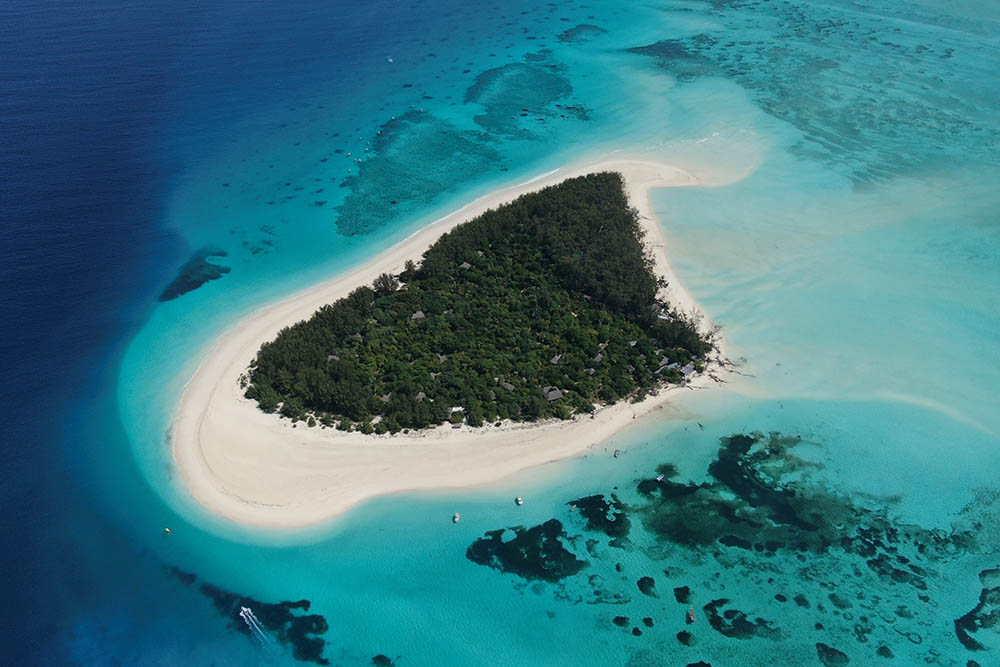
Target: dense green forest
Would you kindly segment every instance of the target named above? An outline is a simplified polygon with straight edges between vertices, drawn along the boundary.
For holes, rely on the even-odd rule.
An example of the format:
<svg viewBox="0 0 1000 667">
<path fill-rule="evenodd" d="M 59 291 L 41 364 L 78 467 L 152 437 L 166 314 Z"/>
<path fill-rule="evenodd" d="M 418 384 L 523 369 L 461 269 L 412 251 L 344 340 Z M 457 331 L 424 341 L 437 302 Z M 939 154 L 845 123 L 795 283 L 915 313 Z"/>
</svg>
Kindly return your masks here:
<svg viewBox="0 0 1000 667">
<path fill-rule="evenodd" d="M 361 286 L 346 297 L 320 309 L 309 319 L 282 330 L 274 341 L 263 344 L 243 381 L 247 397 L 256 400 L 262 409 L 316 424 L 378 433 L 421 428 L 449 421 L 477 426 L 502 419 L 522 421 L 593 411 L 594 406 L 636 396 L 700 370 L 711 345 L 690 320 L 656 299 L 659 283 L 644 247 L 636 211 L 630 208 L 619 173 L 600 173 L 574 178 L 523 197 L 452 229 L 425 252 L 419 265 L 409 261 L 400 276 L 382 274 L 371 287 Z"/>
</svg>

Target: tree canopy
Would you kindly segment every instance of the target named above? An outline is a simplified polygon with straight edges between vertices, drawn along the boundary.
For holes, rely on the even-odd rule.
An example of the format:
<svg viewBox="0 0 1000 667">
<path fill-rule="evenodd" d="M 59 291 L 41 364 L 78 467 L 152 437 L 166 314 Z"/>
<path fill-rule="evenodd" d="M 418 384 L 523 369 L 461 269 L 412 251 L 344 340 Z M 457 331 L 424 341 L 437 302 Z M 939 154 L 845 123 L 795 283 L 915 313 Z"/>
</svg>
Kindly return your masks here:
<svg viewBox="0 0 1000 667">
<path fill-rule="evenodd" d="M 309 319 L 283 329 L 274 341 L 263 344 L 243 381 L 247 395 L 267 411 L 280 411 L 283 416 L 366 433 L 418 429 L 450 421 L 477 426 L 503 418 L 521 421 L 552 417 L 565 418 L 676 381 L 700 366 L 711 346 L 691 321 L 657 298 L 659 283 L 644 245 L 636 211 L 629 207 L 620 174 L 605 172 L 574 178 L 527 195 L 458 226 L 433 243 L 419 263 L 410 262 L 399 276 L 381 274 L 372 287 L 360 287 L 344 298 L 321 308 Z"/>
</svg>

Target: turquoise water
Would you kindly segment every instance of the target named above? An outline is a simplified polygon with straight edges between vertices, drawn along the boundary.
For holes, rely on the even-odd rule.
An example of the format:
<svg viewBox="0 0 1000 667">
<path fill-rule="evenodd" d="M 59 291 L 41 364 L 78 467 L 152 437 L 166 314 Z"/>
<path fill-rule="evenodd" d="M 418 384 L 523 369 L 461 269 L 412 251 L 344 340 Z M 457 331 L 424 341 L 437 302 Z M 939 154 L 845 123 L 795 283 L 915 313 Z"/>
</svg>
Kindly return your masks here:
<svg viewBox="0 0 1000 667">
<path fill-rule="evenodd" d="M 955 664 L 993 654 L 968 651 L 957 639 L 953 622 L 978 604 L 981 570 L 1000 567 L 995 528 L 1000 425 L 995 389 L 1000 381 L 1000 189 L 997 8 L 949 3 L 677 3 L 622 7 L 615 3 L 444 11 L 421 29 L 374 36 L 356 62 L 301 55 L 303 75 L 260 93 L 276 100 L 236 116 L 208 139 L 192 132 L 156 147 L 179 165 L 161 209 L 165 224 L 189 253 L 207 244 L 224 248 L 231 272 L 155 309 L 124 353 L 117 378 L 118 415 L 92 428 L 125 431 L 90 452 L 91 492 L 141 553 L 232 592 L 268 603 L 304 599 L 329 622 L 324 655 L 335 664 L 364 664 L 381 652 L 406 665 L 529 664 L 816 664 L 818 641 L 843 651 L 857 664 L 872 664 L 884 644 L 902 664 Z M 210 517 L 187 497 L 172 468 L 166 432 L 184 384 L 215 336 L 261 305 L 365 261 L 416 229 L 489 190 L 613 151 L 651 155 L 696 171 L 719 186 L 661 191 L 653 197 L 679 278 L 723 330 L 738 372 L 722 387 L 687 395 L 585 456 L 518 475 L 488 488 L 403 495 L 372 501 L 327 526 L 284 535 L 244 528 Z M 845 515 L 825 549 L 760 551 L 720 543 L 703 505 L 671 505 L 701 537 L 690 544 L 656 532 L 650 501 L 635 489 L 665 462 L 678 466 L 677 482 L 705 483 L 704 495 L 750 516 L 756 506 L 714 483 L 708 470 L 725 436 L 756 431 L 803 438 L 784 462 L 780 488 L 796 487 L 803 508 Z M 185 626 L 146 629 L 165 663 L 282 664 L 294 662 L 287 643 L 247 638 L 192 585 L 166 573 L 150 599 L 170 599 L 168 618 L 184 610 Z M 488 531 L 553 519 L 563 522 L 565 546 L 588 566 L 558 582 L 532 581 L 471 562 L 465 549 Z M 617 491 L 633 522 L 627 543 L 617 548 L 568 509 L 574 498 Z M 59 633 L 80 663 L 106 661 L 118 609 L 82 615 Z M 880 551 L 919 565 L 921 586 L 878 570 L 857 548 L 860 530 L 905 526 L 914 538 L 885 539 Z M 729 635 L 709 626 L 705 605 L 720 598 L 762 624 Z M 689 585 L 698 620 L 689 627 L 670 589 Z M 646 596 L 635 585 L 639 576 L 653 576 L 660 598 Z M 995 629 L 974 635 L 991 652 L 1000 646 Z M 334 67 L 352 67 L 358 76 L 321 77 Z M 145 663 L 141 644 L 119 659 Z M 953 539 L 952 526 L 978 536 L 973 541 Z M 674 636 L 687 628 L 696 640 L 688 647 Z M 248 59 L 265 83 L 267 63 Z M 933 534 L 942 546 L 921 553 Z"/>
</svg>

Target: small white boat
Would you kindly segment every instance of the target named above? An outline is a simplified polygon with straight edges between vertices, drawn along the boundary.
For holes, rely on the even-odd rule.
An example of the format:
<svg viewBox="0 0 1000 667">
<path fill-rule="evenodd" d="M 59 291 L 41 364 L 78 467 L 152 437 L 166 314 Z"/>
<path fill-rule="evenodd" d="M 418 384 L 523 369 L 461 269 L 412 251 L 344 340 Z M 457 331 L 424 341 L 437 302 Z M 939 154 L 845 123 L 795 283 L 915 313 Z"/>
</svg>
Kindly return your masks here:
<svg viewBox="0 0 1000 667">
<path fill-rule="evenodd" d="M 515 503 L 519 506 L 523 504 L 523 498 L 519 496 L 517 498 L 516 496 Z"/>
<path fill-rule="evenodd" d="M 458 523 L 460 520 L 460 515 L 457 511 L 453 516 L 453 523 Z"/>
<path fill-rule="evenodd" d="M 663 474 L 659 474 L 656 478 L 656 481 L 659 482 L 663 481 L 664 477 L 664 475 Z"/>
<path fill-rule="evenodd" d="M 618 458 L 621 454 L 621 450 L 617 449 L 614 452 L 614 458 Z"/>
</svg>

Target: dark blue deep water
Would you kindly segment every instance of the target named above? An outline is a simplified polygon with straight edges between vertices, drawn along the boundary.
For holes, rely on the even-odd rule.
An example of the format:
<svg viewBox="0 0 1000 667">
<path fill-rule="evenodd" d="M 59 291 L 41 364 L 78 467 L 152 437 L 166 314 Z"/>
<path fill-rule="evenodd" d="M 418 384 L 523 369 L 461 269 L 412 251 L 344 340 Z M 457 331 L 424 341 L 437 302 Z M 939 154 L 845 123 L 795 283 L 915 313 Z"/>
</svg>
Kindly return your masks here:
<svg viewBox="0 0 1000 667">
<path fill-rule="evenodd" d="M 4 665 L 55 664 L 72 659 L 52 642 L 92 609 L 99 635 L 81 661 L 101 663 L 157 654 L 151 643 L 143 650 L 105 644 L 127 637 L 140 647 L 163 617 L 184 625 L 183 614 L 150 611 L 162 602 L 163 566 L 132 546 L 123 528 L 105 512 L 88 469 L 110 436 L 122 438 L 114 396 L 117 365 L 128 339 L 141 325 L 185 252 L 174 235 L 162 228 L 162 196 L 194 147 L 204 152 L 240 115 L 250 116 L 275 100 L 291 101 L 309 84 L 306 64 L 318 58 L 337 58 L 349 73 L 352 58 L 375 25 L 386 28 L 386 15 L 334 6 L 299 7 L 289 3 L 240 3 L 238 8 L 191 3 L 69 3 L 13 0 L 0 5 L 0 362 L 5 378 L 0 391 L 3 429 L 0 484 L 0 567 L 3 595 L 0 652 Z M 393 19 L 414 24 L 420 14 L 401 12 Z M 121 612 L 117 621 L 98 617 L 110 608 Z M 175 631 L 159 629 L 155 641 L 168 641 Z"/>
<path fill-rule="evenodd" d="M 2 490 L 4 548 L 1 553 L 4 588 L 2 651 L 8 664 L 37 664 L 68 611 L 96 604 L 96 597 L 126 594 L 108 586 L 108 571 L 120 573 L 123 588 L 140 584 L 143 573 L 118 532 L 93 505 L 76 472 L 97 413 L 108 409 L 113 361 L 147 309 L 151 286 L 163 277 L 156 271 L 175 251 L 168 236 L 156 228 L 156 194 L 168 176 L 170 166 L 153 160 L 148 146 L 165 127 L 162 95 L 157 80 L 169 66 L 150 22 L 138 22 L 141 11 L 122 13 L 110 8 L 15 2 L 0 6 L 0 190 L 0 315 L 2 364 L 8 379 L 1 390 L 4 432 Z"/>
</svg>

